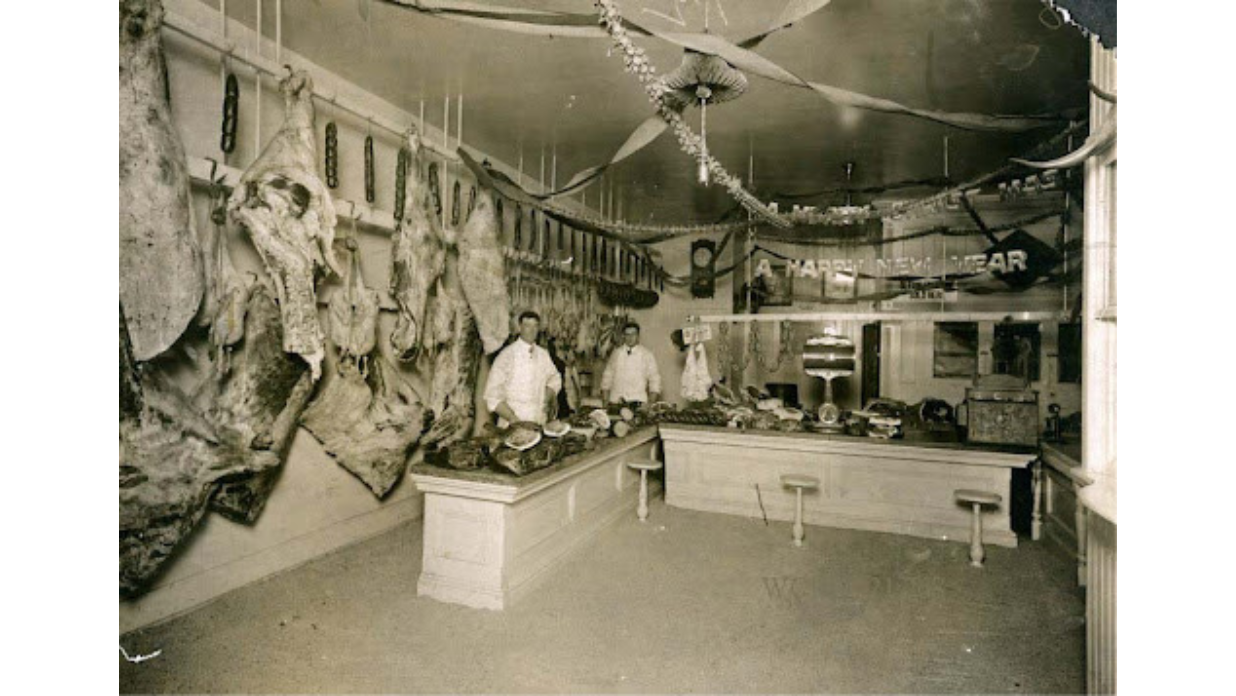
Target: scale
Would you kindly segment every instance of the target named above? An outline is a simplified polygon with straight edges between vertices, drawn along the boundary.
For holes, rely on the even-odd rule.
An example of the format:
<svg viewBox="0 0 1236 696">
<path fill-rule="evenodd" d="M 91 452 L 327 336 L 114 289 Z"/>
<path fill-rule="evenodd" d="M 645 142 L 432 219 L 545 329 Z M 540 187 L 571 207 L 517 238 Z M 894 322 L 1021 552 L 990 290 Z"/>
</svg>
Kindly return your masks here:
<svg viewBox="0 0 1236 696">
<path fill-rule="evenodd" d="M 805 344 L 802 358 L 804 370 L 808 375 L 823 379 L 825 383 L 824 403 L 818 409 L 819 423 L 818 430 L 829 432 L 839 432 L 845 429 L 840 421 L 841 409 L 833 403 L 832 380 L 838 377 L 847 377 L 853 374 L 856 366 L 855 347 L 851 339 L 836 334 L 835 329 L 829 328 L 824 334 L 808 338 Z"/>
</svg>

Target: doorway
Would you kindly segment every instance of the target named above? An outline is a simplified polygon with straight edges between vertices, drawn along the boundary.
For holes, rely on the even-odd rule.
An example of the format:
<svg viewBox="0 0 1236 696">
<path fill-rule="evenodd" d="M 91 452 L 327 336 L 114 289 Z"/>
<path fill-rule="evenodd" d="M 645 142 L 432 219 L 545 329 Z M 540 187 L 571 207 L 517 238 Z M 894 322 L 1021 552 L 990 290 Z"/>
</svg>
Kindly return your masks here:
<svg viewBox="0 0 1236 696">
<path fill-rule="evenodd" d="M 863 325 L 862 334 L 861 397 L 860 408 L 864 408 L 870 401 L 880 397 L 880 366 L 881 322 Z"/>
</svg>

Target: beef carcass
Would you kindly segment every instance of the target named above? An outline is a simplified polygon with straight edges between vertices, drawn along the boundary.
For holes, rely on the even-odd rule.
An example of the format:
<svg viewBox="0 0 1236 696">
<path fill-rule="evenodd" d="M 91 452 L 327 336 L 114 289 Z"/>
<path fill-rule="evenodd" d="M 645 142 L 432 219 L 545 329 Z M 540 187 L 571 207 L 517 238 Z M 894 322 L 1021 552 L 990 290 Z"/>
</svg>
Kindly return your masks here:
<svg viewBox="0 0 1236 696">
<path fill-rule="evenodd" d="M 426 412 L 417 393 L 381 355 L 371 356 L 376 343 L 376 320 L 379 307 L 377 294 L 364 285 L 353 239 L 348 242 L 352 258 L 344 288 L 330 299 L 329 334 L 339 350 L 336 369 L 330 370 L 318 395 L 302 415 L 302 423 L 340 464 L 359 478 L 380 498 L 385 496 L 403 475 L 409 452 L 424 431 Z"/>
<path fill-rule="evenodd" d="M 135 360 L 148 361 L 168 349 L 180 336 L 198 311 L 203 294 L 202 256 L 194 228 L 188 168 L 184 148 L 172 120 L 166 64 L 160 35 L 164 11 L 159 0 L 121 0 L 119 51 L 119 223 L 120 233 L 119 276 L 120 302 L 124 306 Z"/>
<path fill-rule="evenodd" d="M 392 245 L 392 266 L 390 276 L 390 291 L 399 307 L 395 328 L 390 339 L 399 361 L 409 361 L 416 358 L 422 343 L 428 295 L 443 270 L 445 255 L 442 230 L 433 208 L 429 185 L 423 170 L 420 137 L 414 127 L 408 129 L 405 146 L 409 153 L 405 182 L 405 202 L 403 216 L 398 222 Z"/>
<path fill-rule="evenodd" d="M 483 347 L 475 319 L 466 301 L 458 268 L 458 255 L 452 250 L 447 252 L 445 266 L 433 299 L 435 315 L 443 318 L 437 330 L 442 332 L 437 337 L 439 342 L 432 358 L 430 370 L 431 383 L 429 404 L 434 417 L 432 425 L 422 439 L 422 445 L 435 445 L 439 448 L 471 436 L 476 416 L 475 404 L 479 369 L 483 353 Z"/>
<path fill-rule="evenodd" d="M 458 238 L 459 269 L 464 295 L 475 317 L 486 354 L 494 353 L 504 346 L 510 330 L 510 303 L 507 291 L 504 258 L 499 237 L 499 226 L 494 207 L 493 196 L 489 189 L 483 187 L 477 196 L 475 208 Z"/>
<path fill-rule="evenodd" d="M 247 229 L 272 280 L 282 315 L 284 350 L 301 356 L 309 364 L 314 381 L 319 377 L 325 352 L 324 336 L 319 323 L 315 289 L 318 272 L 327 269 L 341 275 L 332 247 L 336 218 L 329 191 L 316 174 L 313 92 L 312 81 L 307 72 L 297 71 L 282 80 L 279 86 L 285 101 L 285 122 L 255 161 L 243 175 L 229 202 L 229 211 L 234 219 Z"/>
<path fill-rule="evenodd" d="M 353 238 L 349 238 L 346 245 L 349 252 L 350 261 L 343 287 L 332 296 L 328 304 L 329 336 L 340 352 L 340 359 L 357 363 L 363 373 L 363 362 L 376 346 L 376 330 L 379 311 L 379 299 L 376 291 L 371 290 L 365 285 L 361 271 L 357 243 Z"/>
<path fill-rule="evenodd" d="M 120 313 L 120 343 L 119 514 L 119 587 L 124 597 L 142 593 L 206 512 L 207 504 L 221 479 L 246 475 L 279 465 L 276 452 L 251 453 L 241 433 L 211 423 L 186 397 L 159 376 L 158 369 L 142 370 L 134 362 L 122 306 Z"/>
<path fill-rule="evenodd" d="M 279 475 L 279 469 L 300 417 L 312 396 L 315 380 L 304 361 L 286 353 L 279 309 L 263 284 L 255 284 L 246 306 L 243 337 L 230 354 L 230 371 L 221 380 L 208 382 L 208 388 L 219 390 L 214 398 L 205 400 L 211 404 L 208 413 L 211 420 L 237 432 L 250 455 L 265 459 L 263 453 L 274 454 L 273 465 L 255 467 L 251 475 L 232 477 L 220 485 L 210 504 L 212 509 L 235 521 L 252 524 L 259 516 Z"/>
</svg>

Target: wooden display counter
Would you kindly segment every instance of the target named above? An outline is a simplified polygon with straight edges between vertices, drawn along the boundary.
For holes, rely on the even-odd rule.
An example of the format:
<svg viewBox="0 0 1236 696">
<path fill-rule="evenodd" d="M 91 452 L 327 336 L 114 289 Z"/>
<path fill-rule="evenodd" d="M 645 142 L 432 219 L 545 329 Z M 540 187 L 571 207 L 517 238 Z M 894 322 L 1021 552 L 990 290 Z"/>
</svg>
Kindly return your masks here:
<svg viewBox="0 0 1236 696">
<path fill-rule="evenodd" d="M 1002 504 L 983 510 L 983 542 L 1015 548 L 1018 539 L 1010 527 L 1011 469 L 1027 467 L 1038 458 L 1037 448 L 906 440 L 882 440 L 852 436 L 737 430 L 717 427 L 664 424 L 660 429 L 665 451 L 666 503 L 677 507 L 786 521 L 794 520 L 795 491 L 782 487 L 782 474 L 803 474 L 820 479 L 819 489 L 804 494 L 803 513 L 806 524 L 893 533 L 966 542 L 970 535 L 971 510 L 954 502 L 955 489 L 976 489 L 1000 494 Z"/>
<path fill-rule="evenodd" d="M 501 610 L 529 591 L 574 549 L 592 538 L 623 514 L 633 514 L 637 503 L 639 475 L 626 467 L 626 461 L 651 458 L 658 429 L 647 426 L 623 438 L 599 440 L 596 447 L 521 478 L 488 470 L 459 471 L 422 464 L 410 468 L 410 477 L 425 495 L 423 561 L 417 594 L 472 607 Z"/>
</svg>

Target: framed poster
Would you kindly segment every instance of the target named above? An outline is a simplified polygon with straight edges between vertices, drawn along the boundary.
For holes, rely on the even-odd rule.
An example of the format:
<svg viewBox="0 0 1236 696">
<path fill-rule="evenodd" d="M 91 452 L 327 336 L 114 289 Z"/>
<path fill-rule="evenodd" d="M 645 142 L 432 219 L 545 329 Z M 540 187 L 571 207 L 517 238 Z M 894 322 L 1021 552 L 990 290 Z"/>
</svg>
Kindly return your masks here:
<svg viewBox="0 0 1236 696">
<path fill-rule="evenodd" d="M 831 269 L 823 274 L 823 298 L 828 301 L 841 302 L 852 302 L 856 300 L 857 274 L 851 269 L 845 269 L 839 270 Z"/>
<path fill-rule="evenodd" d="M 791 306 L 793 298 L 793 278 L 786 274 L 786 264 L 772 264 L 771 269 L 771 275 L 762 275 L 758 280 L 757 287 L 760 297 L 760 306 L 774 306 L 778 307 Z"/>
</svg>

